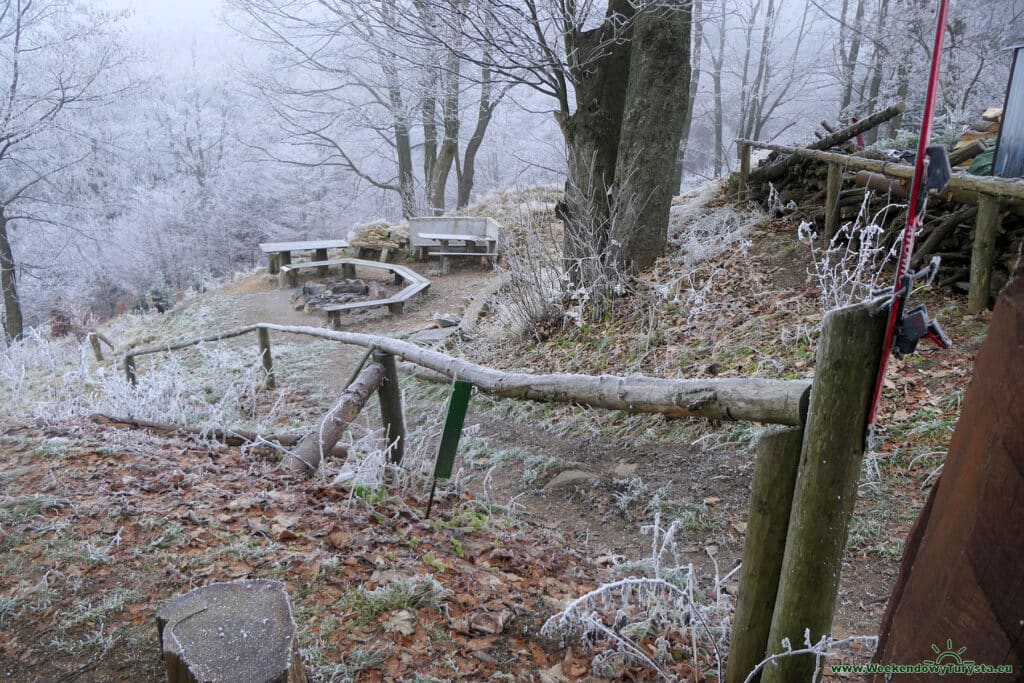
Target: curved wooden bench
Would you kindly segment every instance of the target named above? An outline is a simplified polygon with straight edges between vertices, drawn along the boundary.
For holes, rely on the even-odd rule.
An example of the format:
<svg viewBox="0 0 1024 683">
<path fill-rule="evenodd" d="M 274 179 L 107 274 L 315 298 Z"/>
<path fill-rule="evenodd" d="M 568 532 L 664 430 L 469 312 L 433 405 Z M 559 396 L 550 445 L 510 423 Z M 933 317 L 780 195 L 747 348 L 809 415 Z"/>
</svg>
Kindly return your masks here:
<svg viewBox="0 0 1024 683">
<path fill-rule="evenodd" d="M 298 270 L 314 268 L 318 269 L 341 265 L 345 278 L 354 278 L 356 266 L 387 271 L 393 275 L 396 284 L 407 284 L 404 288 L 390 297 L 376 300 L 326 305 L 321 310 L 325 311 L 332 326 L 336 328 L 340 326 L 342 313 L 354 310 L 386 306 L 391 314 L 400 314 L 404 312 L 404 304 L 412 297 L 429 289 L 431 282 L 415 271 L 405 266 L 361 259 L 346 258 L 281 265 L 279 276 L 279 284 L 282 288 L 288 286 L 298 286 Z"/>
</svg>

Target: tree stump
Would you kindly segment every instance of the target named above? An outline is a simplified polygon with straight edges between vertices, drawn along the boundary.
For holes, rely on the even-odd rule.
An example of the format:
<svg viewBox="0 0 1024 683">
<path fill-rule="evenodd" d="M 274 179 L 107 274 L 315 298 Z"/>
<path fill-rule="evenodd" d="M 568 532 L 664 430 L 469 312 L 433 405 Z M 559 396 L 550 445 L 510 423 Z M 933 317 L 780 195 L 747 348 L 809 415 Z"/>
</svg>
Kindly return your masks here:
<svg viewBox="0 0 1024 683">
<path fill-rule="evenodd" d="M 307 680 L 298 651 L 296 629 L 284 584 L 278 581 L 258 579 L 208 585 L 172 599 L 156 616 L 168 683 L 303 683 Z"/>
</svg>

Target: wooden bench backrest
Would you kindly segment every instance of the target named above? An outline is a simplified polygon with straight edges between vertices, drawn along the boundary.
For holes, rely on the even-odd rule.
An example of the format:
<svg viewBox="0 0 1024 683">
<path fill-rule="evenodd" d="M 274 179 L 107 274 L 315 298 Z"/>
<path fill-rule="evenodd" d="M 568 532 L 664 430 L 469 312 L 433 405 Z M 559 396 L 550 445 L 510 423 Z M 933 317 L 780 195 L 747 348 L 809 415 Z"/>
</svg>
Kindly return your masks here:
<svg viewBox="0 0 1024 683">
<path fill-rule="evenodd" d="M 494 219 L 487 217 L 457 216 L 432 217 L 414 218 L 409 220 L 410 248 L 441 246 L 438 242 L 420 237 L 420 233 L 451 234 L 458 234 L 470 236 L 484 236 L 496 240 L 500 251 L 503 244 L 503 239 L 501 227 Z"/>
</svg>

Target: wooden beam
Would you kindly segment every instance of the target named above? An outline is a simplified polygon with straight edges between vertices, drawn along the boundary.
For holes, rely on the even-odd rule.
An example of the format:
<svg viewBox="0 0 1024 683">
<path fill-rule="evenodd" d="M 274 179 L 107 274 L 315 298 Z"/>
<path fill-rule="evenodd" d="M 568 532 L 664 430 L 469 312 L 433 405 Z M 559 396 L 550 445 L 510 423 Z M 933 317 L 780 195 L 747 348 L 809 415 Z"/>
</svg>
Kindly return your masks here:
<svg viewBox="0 0 1024 683">
<path fill-rule="evenodd" d="M 995 243 L 1000 222 L 1000 205 L 998 199 L 988 196 L 981 196 L 979 200 L 975 234 L 972 249 L 970 271 L 970 285 L 968 293 L 968 309 L 971 314 L 977 314 L 988 308 L 990 299 L 991 276 L 995 249 Z"/>
<path fill-rule="evenodd" d="M 303 438 L 289 458 L 285 462 L 286 469 L 311 475 L 317 471 L 325 453 L 330 453 L 349 425 L 364 407 L 369 398 L 382 382 L 385 371 L 383 365 L 374 361 L 364 368 L 355 381 L 346 388 L 330 411 L 323 417 L 315 430 Z"/>
<path fill-rule="evenodd" d="M 757 458 L 754 471 L 742 565 L 742 572 L 732 632 L 726 679 L 726 683 L 743 683 L 749 674 L 765 656 L 772 616 L 778 592 L 794 490 L 800 459 L 804 431 L 799 426 L 763 433 L 756 446 Z"/>
<path fill-rule="evenodd" d="M 767 651 L 768 655 L 783 652 L 782 639 L 788 639 L 793 648 L 803 647 L 806 629 L 813 643 L 831 631 L 843 559 L 861 471 L 870 401 L 881 356 L 886 317 L 873 315 L 870 303 L 831 311 L 825 316 L 816 358 L 816 369 L 792 507 L 777 599 L 774 606 Z M 786 683 L 811 680 L 816 663 L 813 654 L 780 658 L 765 668 L 761 683 Z"/>
<path fill-rule="evenodd" d="M 828 166 L 826 185 L 825 225 L 823 238 L 826 245 L 830 243 L 838 228 L 840 213 L 839 198 L 842 181 L 842 166 L 831 162 Z"/>
<path fill-rule="evenodd" d="M 507 372 L 485 367 L 407 342 L 387 337 L 317 328 L 259 323 L 261 327 L 281 332 L 309 335 L 364 347 L 374 347 L 454 379 L 466 379 L 483 392 L 500 396 L 545 402 L 556 402 L 639 413 L 659 413 L 674 417 L 702 416 L 714 419 L 737 420 L 793 425 L 803 424 L 808 402 L 809 381 L 800 380 L 776 380 L 755 378 L 701 379 L 670 379 L 635 376 L 556 374 L 541 375 Z"/>
</svg>

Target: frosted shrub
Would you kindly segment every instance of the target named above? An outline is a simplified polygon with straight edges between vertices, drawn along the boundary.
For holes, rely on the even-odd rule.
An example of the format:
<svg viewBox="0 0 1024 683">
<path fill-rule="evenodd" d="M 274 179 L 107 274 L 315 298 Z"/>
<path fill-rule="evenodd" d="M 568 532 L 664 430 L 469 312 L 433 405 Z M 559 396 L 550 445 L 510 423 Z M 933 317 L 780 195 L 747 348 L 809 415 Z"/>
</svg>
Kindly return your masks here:
<svg viewBox="0 0 1024 683">
<path fill-rule="evenodd" d="M 884 233 L 884 229 L 866 215 L 870 195 L 866 195 L 856 220 L 839 228 L 827 246 L 822 247 L 819 236 L 810 223 L 802 222 L 798 229 L 798 238 L 809 246 L 812 259 L 811 274 L 815 276 L 819 286 L 821 303 L 826 311 L 836 309 L 870 298 L 872 292 L 880 288 L 885 267 L 895 256 L 901 238 L 895 240 L 893 247 L 887 250 L 881 243 Z"/>
<path fill-rule="evenodd" d="M 663 681 L 679 680 L 673 671 L 675 662 L 673 650 L 685 642 L 691 666 L 700 669 L 699 658 L 712 653 L 720 681 L 725 660 L 732 608 L 731 597 L 722 590 L 723 585 L 739 568 L 722 577 L 716 576 L 707 599 L 702 596 L 692 564 L 682 564 L 676 541 L 677 523 L 662 529 L 660 516 L 656 514 L 654 523 L 642 530 L 652 534 L 652 552 L 645 562 L 622 566 L 637 571 L 626 577 L 606 583 L 571 602 L 560 612 L 547 620 L 541 632 L 550 636 L 580 636 L 585 647 L 605 646 L 591 664 L 598 675 L 609 673 L 617 660 L 638 662 L 657 674 Z M 671 641 L 665 635 L 677 635 Z"/>
</svg>

